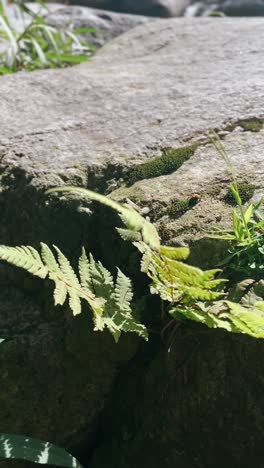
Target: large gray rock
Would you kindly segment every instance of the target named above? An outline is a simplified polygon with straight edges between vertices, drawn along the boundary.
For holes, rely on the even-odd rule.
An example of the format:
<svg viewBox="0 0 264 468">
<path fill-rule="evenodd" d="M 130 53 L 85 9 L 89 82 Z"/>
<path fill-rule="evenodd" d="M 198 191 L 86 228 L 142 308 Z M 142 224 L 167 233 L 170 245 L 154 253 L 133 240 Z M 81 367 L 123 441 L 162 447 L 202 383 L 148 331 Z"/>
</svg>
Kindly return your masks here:
<svg viewBox="0 0 264 468">
<path fill-rule="evenodd" d="M 108 11 L 78 6 L 55 4 L 49 3 L 48 8 L 49 12 L 46 17 L 48 23 L 58 28 L 65 27 L 67 24 L 72 23 L 74 29 L 81 28 L 91 28 L 95 31 L 84 33 L 82 36 L 87 42 L 96 46 L 102 46 L 102 45 L 123 33 L 141 24 L 146 24 L 150 19 L 144 16 L 121 13 L 117 13 L 112 11 Z"/>
<path fill-rule="evenodd" d="M 90 63 L 69 69 L 44 71 L 1 77 L 0 98 L 0 133 L 1 215 L 0 242 L 7 244 L 37 244 L 40 240 L 59 245 L 71 258 L 76 258 L 82 244 L 102 255 L 108 265 L 121 261 L 124 251 L 112 234 L 111 219 L 104 215 L 98 218 L 78 211 L 78 203 L 65 200 L 45 202 L 44 189 L 65 183 L 85 186 L 102 191 L 107 190 L 119 199 L 129 196 L 141 205 L 148 205 L 167 242 L 192 242 L 194 247 L 193 259 L 204 266 L 213 261 L 214 253 L 207 242 L 207 231 L 215 222 L 226 225 L 230 218 L 230 208 L 223 200 L 230 178 L 224 164 L 207 141 L 206 132 L 212 127 L 220 129 L 239 178 L 254 182 L 256 198 L 263 192 L 264 179 L 263 146 L 264 141 L 263 118 L 264 31 L 261 20 L 223 20 L 214 19 L 157 21 L 138 27 L 106 45 Z M 1 431 L 21 431 L 68 446 L 82 444 L 88 433 L 88 449 L 97 445 L 91 436 L 98 426 L 98 416 L 105 406 L 113 387 L 113 380 L 135 352 L 137 343 L 129 335 L 116 348 L 109 337 L 89 332 L 89 320 L 86 314 L 70 321 L 68 311 L 56 311 L 50 304 L 50 291 L 40 289 L 40 285 L 11 268 L 1 267 L 1 336 L 10 338 L 1 345 L 0 371 L 2 376 L 0 413 Z M 243 350 L 249 341 L 236 342 L 235 351 L 239 356 L 239 366 L 226 358 L 233 349 L 225 335 L 215 342 L 211 334 L 198 363 L 208 362 L 208 372 L 196 381 L 191 393 L 177 397 L 186 399 L 174 412 L 174 397 L 170 401 L 174 417 L 169 422 L 171 444 L 178 441 L 174 431 L 178 422 L 183 420 L 188 429 L 186 437 L 195 439 L 199 416 L 199 402 L 210 383 L 210 369 L 215 369 L 212 396 L 218 402 L 210 408 L 210 421 L 204 419 L 204 434 L 211 434 L 210 452 L 220 433 L 214 429 L 220 409 L 235 407 L 237 392 L 226 392 L 232 383 L 226 375 L 243 376 L 243 383 L 235 389 L 249 385 L 248 402 L 257 401 L 260 418 L 252 419 L 252 425 L 240 426 L 238 436 L 233 425 L 230 438 L 235 450 L 228 451 L 231 466 L 235 466 L 238 449 L 244 456 L 243 440 L 250 440 L 250 453 L 261 451 L 260 439 L 255 435 L 263 432 L 263 383 L 258 374 L 263 362 L 262 344 L 254 341 L 244 362 Z M 167 148 L 182 149 L 182 155 L 193 141 L 198 144 L 190 159 L 170 174 L 156 173 L 156 177 L 140 181 L 128 188 L 136 164 L 153 160 Z M 139 450 L 144 447 L 146 461 L 156 440 L 167 437 L 162 415 L 143 431 L 143 445 L 135 446 L 136 455 L 131 458 L 131 466 L 139 466 Z M 189 199 L 195 191 L 199 196 L 199 202 L 179 219 L 167 215 L 166 208 L 177 201 Z M 226 434 L 230 427 L 228 418 L 221 418 L 222 433 Z M 187 462 L 181 466 L 193 467 L 197 456 L 192 451 Z M 156 406 L 161 394 L 155 394 L 150 401 L 150 413 Z M 177 383 L 172 379 L 165 382 L 174 396 Z M 107 466 L 117 466 L 112 450 Z M 120 464 L 128 456 L 121 446 Z M 178 363 L 171 361 L 173 378 Z M 129 258 L 123 256 L 123 264 L 129 268 Z M 174 460 L 168 451 L 167 467 Z M 148 443 L 147 434 L 153 434 L 153 444 Z M 221 395 L 215 393 L 220 381 Z M 199 439 L 198 449 L 206 451 Z M 104 466 L 99 454 L 98 468 Z M 230 410 L 230 418 L 235 418 L 234 410 Z M 158 421 L 159 432 L 153 431 Z M 190 400 L 197 397 L 193 406 Z"/>
</svg>

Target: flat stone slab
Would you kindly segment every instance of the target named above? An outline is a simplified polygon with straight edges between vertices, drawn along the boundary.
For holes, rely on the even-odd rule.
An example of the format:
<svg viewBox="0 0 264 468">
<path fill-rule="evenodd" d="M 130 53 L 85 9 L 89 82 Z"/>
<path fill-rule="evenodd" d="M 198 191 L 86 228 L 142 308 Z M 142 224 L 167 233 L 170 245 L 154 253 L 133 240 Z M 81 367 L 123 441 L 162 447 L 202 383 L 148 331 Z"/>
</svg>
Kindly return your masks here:
<svg viewBox="0 0 264 468">
<path fill-rule="evenodd" d="M 243 19 L 235 20 L 225 18 L 196 20 L 186 19 L 162 20 L 136 28 L 105 46 L 91 62 L 69 69 L 24 73 L 1 78 L 0 101 L 1 120 L 0 125 L 0 140 L 1 168 L 21 167 L 45 186 L 59 183 L 62 177 L 71 180 L 76 172 L 87 174 L 94 165 L 104 166 L 117 164 L 125 166 L 148 160 L 164 147 L 181 145 L 190 138 L 202 134 L 212 127 L 221 127 L 225 122 L 263 115 L 264 35 L 262 19 Z M 213 43 L 217 36 L 217 48 Z"/>
</svg>

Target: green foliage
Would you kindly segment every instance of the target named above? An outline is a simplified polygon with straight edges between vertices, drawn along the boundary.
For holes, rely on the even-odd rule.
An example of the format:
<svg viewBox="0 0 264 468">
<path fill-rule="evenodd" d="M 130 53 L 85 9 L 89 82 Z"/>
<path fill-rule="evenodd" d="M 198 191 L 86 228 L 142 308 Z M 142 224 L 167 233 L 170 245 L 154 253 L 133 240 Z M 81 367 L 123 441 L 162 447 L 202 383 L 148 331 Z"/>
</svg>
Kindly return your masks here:
<svg viewBox="0 0 264 468">
<path fill-rule="evenodd" d="M 186 161 L 193 155 L 198 146 L 197 144 L 195 144 L 188 146 L 174 149 L 170 148 L 163 150 L 163 154 L 159 157 L 145 163 L 137 165 L 131 170 L 128 180 L 129 185 L 133 185 L 136 181 L 157 177 L 164 175 L 169 174 L 175 171 Z"/>
<path fill-rule="evenodd" d="M 246 209 L 243 205 L 245 198 L 245 192 L 240 193 L 241 185 L 237 183 L 234 170 L 231 161 L 217 135 L 213 133 L 212 141 L 219 154 L 223 157 L 229 169 L 233 179 L 230 189 L 230 193 L 238 207 L 238 211 L 233 208 L 233 226 L 231 230 L 215 229 L 215 233 L 211 237 L 221 240 L 229 241 L 228 255 L 220 265 L 234 272 L 242 274 L 246 278 L 253 276 L 255 278 L 260 278 L 263 276 L 264 268 L 263 253 L 264 255 L 264 216 L 260 209 L 263 204 L 262 198 L 258 203 L 251 203 Z M 252 187 L 247 189 L 246 193 L 251 199 L 252 193 Z"/>
<path fill-rule="evenodd" d="M 228 124 L 226 127 L 227 132 L 228 131 L 232 131 L 238 126 L 242 127 L 245 131 L 258 132 L 263 129 L 264 122 L 263 119 L 255 118 L 247 118 L 249 119 L 240 120 L 236 122 Z"/>
<path fill-rule="evenodd" d="M 154 250 L 160 251 L 160 237 L 154 225 L 152 224 L 139 213 L 129 204 L 121 204 L 115 201 L 110 198 L 83 188 L 73 187 L 58 187 L 49 190 L 45 193 L 50 194 L 56 192 L 58 193 L 63 192 L 69 192 L 73 194 L 80 194 L 85 198 L 101 203 L 106 206 L 108 206 L 117 212 L 127 229 L 118 229 L 121 236 L 126 240 L 134 241 L 141 240 L 151 247 Z"/>
<path fill-rule="evenodd" d="M 133 316 L 131 307 L 132 293 L 132 288 L 130 280 L 119 269 L 117 276 L 116 283 L 108 270 L 104 268 L 100 262 L 96 262 L 92 256 L 88 260 L 84 248 L 79 261 L 79 276 L 76 275 L 68 260 L 60 250 L 55 246 L 57 258 L 46 244 L 41 243 L 41 255 L 33 248 L 28 246 L 14 247 L 0 246 L 0 259 L 4 260 L 14 265 L 24 269 L 30 273 L 43 279 L 47 277 L 55 283 L 54 296 L 54 301 L 55 305 L 63 305 L 68 297 L 70 307 L 74 315 L 81 313 L 81 301 L 85 301 L 93 313 L 94 329 L 102 331 L 106 326 L 117 342 L 122 331 L 127 332 L 134 332 L 147 340 L 147 332 L 144 326 L 138 322 Z"/>
<path fill-rule="evenodd" d="M 264 338 L 264 301 L 259 303 L 254 306 L 250 306 L 246 307 L 240 304 L 229 301 L 220 301 L 206 305 L 205 303 L 196 303 L 193 308 L 188 307 L 182 308 L 172 308 L 169 312 L 172 317 L 177 320 L 188 320 L 190 319 L 202 323 L 210 328 L 222 328 L 233 333 L 242 333 L 257 338 Z"/>
<path fill-rule="evenodd" d="M 163 301 L 167 301 L 172 304 L 191 304 L 197 300 L 210 301 L 221 297 L 222 293 L 213 290 L 221 284 L 226 280 L 213 278 L 220 270 L 211 270 L 205 271 L 182 262 L 189 256 L 189 249 L 185 248 L 167 248 L 163 245 L 159 253 L 152 251 L 147 245 L 142 242 L 135 242 L 134 244 L 142 254 L 141 270 L 147 274 L 152 281 L 150 287 L 152 294 L 159 294 Z"/>
<path fill-rule="evenodd" d="M 13 73 L 20 70 L 26 70 L 30 71 L 42 68 L 56 68 L 79 63 L 87 60 L 92 52 L 92 47 L 80 41 L 79 35 L 73 31 L 70 25 L 63 29 L 59 30 L 47 24 L 41 13 L 37 14 L 32 11 L 26 4 L 18 0 L 11 6 L 7 5 L 6 0 L 0 0 L 0 37 L 1 41 L 0 64 L 0 74 Z M 16 19 L 14 19 L 14 13 L 10 12 L 10 7 L 16 12 Z M 38 3 L 43 11 L 44 6 L 42 2 Z"/>
<path fill-rule="evenodd" d="M 154 225 L 140 215 L 129 203 L 121 204 L 105 196 L 85 189 L 72 187 L 61 187 L 48 190 L 48 194 L 65 192 L 71 195 L 80 194 L 85 198 L 99 202 L 115 210 L 126 227 L 117 229 L 122 238 L 132 243 L 142 254 L 141 269 L 151 279 L 150 292 L 159 295 L 164 302 L 168 304 L 170 316 L 178 320 L 194 320 L 213 328 L 219 327 L 235 333 L 245 333 L 258 338 L 264 338 L 263 326 L 264 310 L 264 296 L 259 295 L 259 287 L 251 290 L 250 297 L 246 286 L 241 286 L 239 291 L 227 298 L 223 290 L 226 280 L 219 277 L 220 269 L 204 270 L 185 263 L 189 255 L 189 249 L 185 247 L 171 247 L 161 245 L 158 233 Z M 41 278 L 47 277 L 55 283 L 54 298 L 55 304 L 64 304 L 67 298 L 74 314 L 81 313 L 81 300 L 86 302 L 92 311 L 96 330 L 108 328 L 117 342 L 122 331 L 134 332 L 147 340 L 146 328 L 136 320 L 131 310 L 132 292 L 131 281 L 119 269 L 115 283 L 111 273 L 99 262 L 95 262 L 91 254 L 88 260 L 84 249 L 79 260 L 78 275 L 76 275 L 69 262 L 59 249 L 55 247 L 57 258 L 46 244 L 41 244 L 41 255 L 31 247 L 12 247 L 0 246 L 0 258 L 20 267 Z M 240 210 L 239 215 L 234 209 L 233 222 L 233 231 L 224 231 L 213 237 L 235 242 L 239 252 L 243 249 L 249 254 L 249 246 L 256 245 L 257 233 L 260 244 L 259 250 L 258 268 L 263 268 L 263 219 L 256 221 L 252 217 L 258 213 L 259 205 L 251 205 L 244 210 L 235 180 L 231 188 Z M 232 173 L 233 169 L 230 160 L 228 161 Z"/>
<path fill-rule="evenodd" d="M 11 459 L 24 460 L 40 464 L 47 464 L 69 468 L 82 468 L 82 465 L 71 455 L 63 449 L 50 443 L 20 435 L 10 434 L 0 434 L 0 459 Z"/>
</svg>

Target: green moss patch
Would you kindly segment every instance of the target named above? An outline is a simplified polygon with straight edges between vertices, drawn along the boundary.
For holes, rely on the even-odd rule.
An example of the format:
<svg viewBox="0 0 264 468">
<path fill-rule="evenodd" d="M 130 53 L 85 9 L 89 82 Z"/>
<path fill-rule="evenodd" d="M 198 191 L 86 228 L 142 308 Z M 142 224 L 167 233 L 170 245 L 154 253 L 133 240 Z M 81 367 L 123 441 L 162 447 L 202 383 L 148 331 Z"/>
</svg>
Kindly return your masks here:
<svg viewBox="0 0 264 468">
<path fill-rule="evenodd" d="M 247 182 L 242 182 L 237 184 L 240 197 L 242 201 L 242 203 L 246 203 L 248 201 L 253 197 L 254 193 L 254 185 L 251 184 Z M 230 188 L 228 188 L 228 190 L 224 198 L 225 202 L 232 205 L 236 205 L 236 202 Z"/>
<path fill-rule="evenodd" d="M 153 178 L 169 174 L 175 171 L 186 161 L 193 155 L 199 144 L 194 144 L 189 146 L 178 148 L 170 148 L 164 149 L 162 155 L 148 162 L 137 165 L 133 167 L 128 177 L 128 185 L 132 185 L 137 181 L 146 179 Z"/>
<path fill-rule="evenodd" d="M 197 204 L 200 198 L 198 194 L 193 194 L 190 198 L 183 200 L 176 200 L 171 203 L 167 208 L 165 214 L 174 219 L 179 217 L 181 216 L 190 209 Z"/>
<path fill-rule="evenodd" d="M 226 128 L 227 131 L 232 131 L 238 126 L 242 127 L 245 131 L 258 132 L 263 129 L 264 125 L 264 121 L 263 119 L 253 118 L 249 118 L 251 119 L 246 119 L 232 123 L 228 124 Z"/>
</svg>

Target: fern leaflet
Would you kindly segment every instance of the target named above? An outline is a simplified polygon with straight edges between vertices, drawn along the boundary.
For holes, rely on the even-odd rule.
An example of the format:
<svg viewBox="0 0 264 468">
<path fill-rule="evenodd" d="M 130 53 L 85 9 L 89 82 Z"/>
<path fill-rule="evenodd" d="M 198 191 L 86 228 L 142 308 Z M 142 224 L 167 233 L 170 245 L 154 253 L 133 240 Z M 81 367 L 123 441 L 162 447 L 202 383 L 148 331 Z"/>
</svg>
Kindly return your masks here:
<svg viewBox="0 0 264 468">
<path fill-rule="evenodd" d="M 83 248 L 79 262 L 79 276 L 76 275 L 69 261 L 58 247 L 54 246 L 57 255 L 57 259 L 52 251 L 46 244 L 41 243 L 41 256 L 34 248 L 26 246 L 16 247 L 12 247 L 0 246 L 0 259 L 22 268 L 30 273 L 43 279 L 47 277 L 55 283 L 54 294 L 54 299 L 55 305 L 63 305 L 68 298 L 70 307 L 74 315 L 81 313 L 81 301 L 84 300 L 89 306 L 93 313 L 95 330 L 102 330 L 107 327 L 117 342 L 122 331 L 127 331 L 134 332 L 146 339 L 147 339 L 147 333 L 146 328 L 135 319 L 132 313 L 131 305 L 132 295 L 133 297 L 131 281 L 119 269 L 116 284 L 111 274 L 100 262 L 96 262 L 91 254 L 89 261 Z"/>
</svg>

